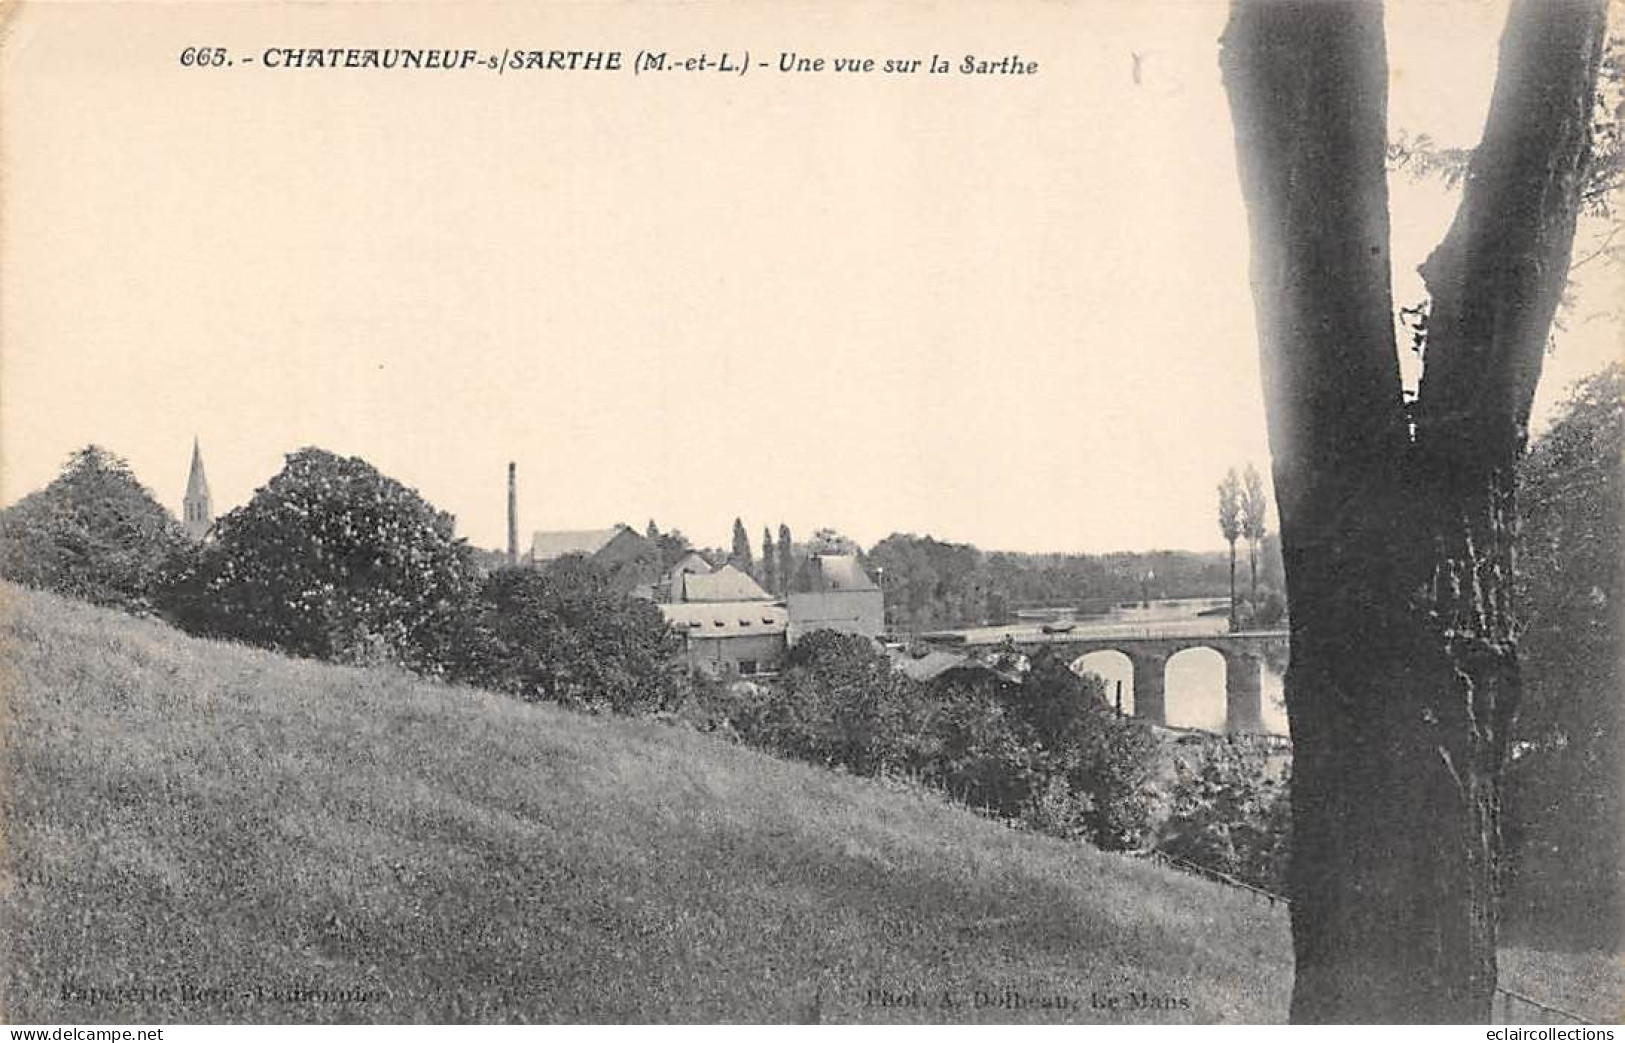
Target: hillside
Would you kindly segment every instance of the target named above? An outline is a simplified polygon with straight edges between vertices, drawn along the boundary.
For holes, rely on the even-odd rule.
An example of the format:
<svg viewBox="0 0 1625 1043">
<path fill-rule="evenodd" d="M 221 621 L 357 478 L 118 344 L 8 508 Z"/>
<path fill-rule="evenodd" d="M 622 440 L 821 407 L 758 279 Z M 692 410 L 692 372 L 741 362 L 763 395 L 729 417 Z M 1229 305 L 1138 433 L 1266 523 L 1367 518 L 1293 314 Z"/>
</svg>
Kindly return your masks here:
<svg viewBox="0 0 1625 1043">
<path fill-rule="evenodd" d="M 185 637 L 165 626 L 4 586 L 6 876 L 0 895 L 9 1022 L 926 1020 L 1281 1021 L 1291 975 L 1284 915 L 1252 898 L 1143 863 L 1009 830 L 929 797 L 777 760 L 674 726 L 572 714 L 377 670 L 343 669 Z"/>
<path fill-rule="evenodd" d="M 161 625 L 6 586 L 5 593 L 7 883 L 3 898 L 8 1021 L 483 1021 L 1168 1019 L 1280 1021 L 1290 976 L 1284 919 L 1251 899 L 1122 858 L 1015 832 L 931 799 L 773 759 L 671 725 L 585 717 L 380 671 L 337 668 L 189 638 Z M 976 990 L 1071 998 L 1082 1010 L 974 1008 Z M 1188 1010 L 1089 1010 L 1090 998 L 1144 991 L 1190 1005 Z M 873 1003 L 868 991 L 919 988 L 924 1009 Z M 964 1005 L 944 1009 L 943 990 Z"/>
</svg>

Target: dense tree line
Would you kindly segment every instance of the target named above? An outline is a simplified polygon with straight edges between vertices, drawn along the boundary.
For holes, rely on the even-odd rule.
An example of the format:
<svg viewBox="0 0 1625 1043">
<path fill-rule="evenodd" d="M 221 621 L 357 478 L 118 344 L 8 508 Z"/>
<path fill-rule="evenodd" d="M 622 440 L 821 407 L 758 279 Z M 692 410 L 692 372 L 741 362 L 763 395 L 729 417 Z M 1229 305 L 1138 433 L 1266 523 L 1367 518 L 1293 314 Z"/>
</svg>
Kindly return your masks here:
<svg viewBox="0 0 1625 1043">
<path fill-rule="evenodd" d="M 969 544 L 953 543 L 913 534 L 891 534 L 864 555 L 865 565 L 886 590 L 888 622 L 899 630 L 919 632 L 936 628 L 1010 622 L 1017 608 L 1043 606 L 1100 612 L 1121 604 L 1180 597 L 1223 597 L 1228 589 L 1226 554 L 1166 551 L 1139 553 L 1084 554 L 985 552 Z M 1258 541 L 1259 606 L 1273 599 L 1275 619 L 1279 619 L 1281 574 L 1278 540 L 1268 535 Z M 1239 603 L 1243 617 L 1255 616 L 1251 601 Z"/>
</svg>

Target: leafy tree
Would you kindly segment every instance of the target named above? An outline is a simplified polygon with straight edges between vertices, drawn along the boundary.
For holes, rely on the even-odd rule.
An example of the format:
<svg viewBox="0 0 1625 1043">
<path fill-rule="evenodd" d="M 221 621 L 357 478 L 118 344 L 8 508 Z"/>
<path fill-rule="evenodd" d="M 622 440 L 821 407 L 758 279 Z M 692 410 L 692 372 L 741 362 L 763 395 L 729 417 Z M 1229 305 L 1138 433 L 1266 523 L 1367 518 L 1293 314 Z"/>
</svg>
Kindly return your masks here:
<svg viewBox="0 0 1625 1043">
<path fill-rule="evenodd" d="M 1288 787 L 1285 776 L 1275 776 L 1255 746 L 1227 741 L 1203 743 L 1192 759 L 1177 759 L 1168 817 L 1158 826 L 1157 850 L 1273 892 L 1283 892 L 1290 830 Z"/>
<path fill-rule="evenodd" d="M 761 576 L 762 586 L 770 593 L 776 593 L 778 589 L 777 560 L 771 530 L 764 526 L 761 547 Z"/>
<path fill-rule="evenodd" d="M 1496 979 L 1497 797 L 1519 685 L 1511 586 L 1516 474 L 1548 332 L 1564 288 L 1589 154 L 1589 125 L 1606 20 L 1603 0 L 1513 0 L 1483 140 L 1472 156 L 1456 219 L 1421 271 L 1430 296 L 1422 380 L 1414 404 L 1404 394 L 1394 332 L 1386 174 L 1386 55 L 1380 6 L 1235 0 L 1221 49 L 1251 230 L 1253 283 L 1292 633 L 1286 692 L 1294 744 L 1291 892 L 1296 975 L 1291 1010 L 1294 1021 L 1487 1022 Z"/>
<path fill-rule="evenodd" d="M 1221 532 L 1229 547 L 1229 596 L 1231 629 L 1237 626 L 1237 604 L 1235 575 L 1236 567 L 1236 544 L 1243 534 L 1242 513 L 1244 495 L 1235 469 L 1231 467 L 1218 487 L 1218 521 Z"/>
<path fill-rule="evenodd" d="M 1076 804 L 1075 794 L 1054 792 L 1041 762 L 1042 754 L 1024 739 L 1017 712 L 1003 692 L 1010 684 L 993 675 L 956 671 L 931 681 L 925 703 L 920 772 L 925 781 L 963 803 L 1013 821 L 1036 809 L 1048 828 L 1069 835 L 1075 832 L 1076 808 L 1068 808 L 1058 813 L 1055 804 Z"/>
<path fill-rule="evenodd" d="M 552 702 L 575 709 L 626 714 L 642 714 L 677 708 L 683 696 L 682 643 L 654 604 L 616 592 L 602 569 L 582 555 L 566 555 L 544 572 L 525 568 L 499 570 L 486 579 L 456 673 L 461 680 L 517 695 L 524 700 Z"/>
<path fill-rule="evenodd" d="M 753 574 L 755 571 L 750 540 L 741 519 L 736 518 L 733 524 L 732 541 L 732 547 L 729 562 L 737 568 L 748 574 Z"/>
<path fill-rule="evenodd" d="M 877 543 L 866 557 L 866 563 L 885 577 L 888 616 L 900 626 L 916 631 L 951 625 L 979 625 L 989 617 L 990 576 L 984 555 L 972 545 L 948 543 L 928 537 L 894 533 Z"/>
<path fill-rule="evenodd" d="M 1247 540 L 1250 572 L 1250 603 L 1257 607 L 1259 595 L 1259 561 L 1261 545 L 1267 531 L 1266 523 L 1267 499 L 1260 474 L 1252 464 L 1248 463 L 1244 470 L 1241 504 L 1241 530 L 1243 537 Z"/>
<path fill-rule="evenodd" d="M 659 559 L 661 573 L 671 567 L 692 549 L 690 542 L 679 530 L 673 529 L 667 532 L 659 533 L 653 538 Z"/>
<path fill-rule="evenodd" d="M 781 523 L 778 532 L 778 567 L 779 593 L 785 595 L 789 593 L 791 583 L 796 570 L 795 554 L 790 530 L 787 525 Z"/>
<path fill-rule="evenodd" d="M 288 455 L 284 468 L 246 504 L 220 518 L 194 572 L 171 595 L 175 614 L 188 629 L 321 659 L 348 662 L 392 661 L 423 672 L 438 672 L 449 658 L 477 580 L 468 545 L 454 534 L 454 519 L 357 457 L 344 458 L 314 447 Z"/>
<path fill-rule="evenodd" d="M 189 538 L 173 517 L 140 485 L 125 460 L 99 446 L 89 445 L 71 455 L 55 480 L 0 513 L 0 574 L 16 583 L 138 613 L 149 610 L 171 571 L 183 566 L 190 549 Z"/>
<path fill-rule="evenodd" d="M 856 542 L 831 528 L 820 528 L 815 531 L 809 543 L 808 550 L 810 554 L 823 555 L 856 555 L 860 553 L 860 549 Z"/>
<path fill-rule="evenodd" d="M 785 668 L 775 683 L 736 709 L 733 727 L 748 741 L 810 763 L 870 776 L 899 766 L 907 759 L 903 752 L 916 730 L 909 722 L 915 700 L 909 696 L 910 684 L 865 637 L 822 630 L 807 635 L 791 649 Z"/>
<path fill-rule="evenodd" d="M 1143 721 L 1119 716 L 1109 702 L 1103 680 L 1094 675 L 1078 676 L 1061 656 L 1048 652 L 1033 657 L 1025 678 L 1008 693 L 1033 747 L 1044 755 L 1043 771 L 1064 781 L 1067 790 L 1083 798 L 1077 819 L 1083 836 L 1105 850 L 1124 850 L 1138 847 L 1151 825 L 1150 781 L 1156 762 L 1157 739 Z"/>
<path fill-rule="evenodd" d="M 1522 647 L 1525 693 L 1514 727 L 1516 756 L 1509 770 L 1506 824 L 1509 849 L 1508 915 L 1525 931 L 1561 932 L 1557 941 L 1614 948 L 1620 927 L 1619 844 L 1621 755 L 1621 564 L 1625 559 L 1621 530 L 1624 372 L 1617 363 L 1580 383 L 1549 430 L 1537 440 L 1520 468 L 1523 521 L 1518 544 L 1518 601 L 1523 614 Z"/>
</svg>

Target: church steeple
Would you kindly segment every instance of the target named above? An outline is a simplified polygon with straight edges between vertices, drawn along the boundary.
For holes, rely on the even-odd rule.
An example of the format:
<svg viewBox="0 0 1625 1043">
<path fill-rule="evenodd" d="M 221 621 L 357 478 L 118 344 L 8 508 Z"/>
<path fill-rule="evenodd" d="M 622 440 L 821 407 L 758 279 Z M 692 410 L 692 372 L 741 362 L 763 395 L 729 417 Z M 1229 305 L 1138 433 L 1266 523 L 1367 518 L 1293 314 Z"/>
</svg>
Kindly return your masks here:
<svg viewBox="0 0 1625 1043">
<path fill-rule="evenodd" d="M 183 504 L 185 528 L 194 539 L 202 540 L 212 524 L 213 519 L 211 497 L 198 441 L 195 436 L 189 475 Z"/>
</svg>

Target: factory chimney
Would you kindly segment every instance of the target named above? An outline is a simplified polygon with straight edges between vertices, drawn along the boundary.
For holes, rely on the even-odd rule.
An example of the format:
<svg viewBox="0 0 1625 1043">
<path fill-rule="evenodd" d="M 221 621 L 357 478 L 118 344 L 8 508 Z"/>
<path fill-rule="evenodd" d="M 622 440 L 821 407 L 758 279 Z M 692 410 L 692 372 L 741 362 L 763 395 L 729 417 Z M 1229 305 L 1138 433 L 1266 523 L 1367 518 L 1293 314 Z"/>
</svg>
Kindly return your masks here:
<svg viewBox="0 0 1625 1043">
<path fill-rule="evenodd" d="M 509 565 L 518 565 L 518 531 L 516 463 L 510 461 L 508 465 L 508 495 L 507 508 L 508 542 L 507 552 Z"/>
</svg>

